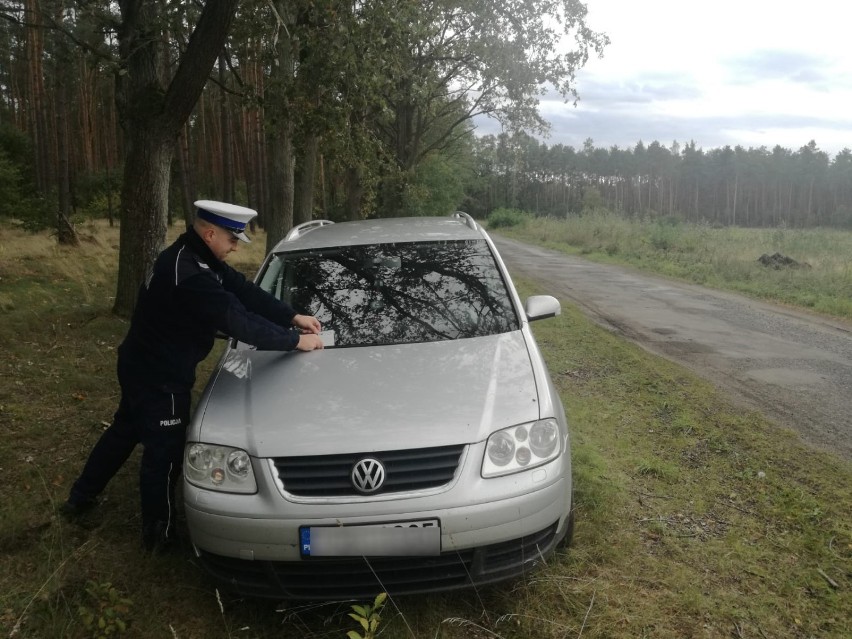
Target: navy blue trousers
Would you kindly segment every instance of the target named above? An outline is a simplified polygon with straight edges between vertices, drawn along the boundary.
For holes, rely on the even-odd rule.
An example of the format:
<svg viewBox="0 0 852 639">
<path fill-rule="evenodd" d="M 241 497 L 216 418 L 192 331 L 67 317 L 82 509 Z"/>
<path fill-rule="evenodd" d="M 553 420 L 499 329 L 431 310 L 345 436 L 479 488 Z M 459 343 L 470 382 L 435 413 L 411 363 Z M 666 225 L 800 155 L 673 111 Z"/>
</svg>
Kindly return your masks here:
<svg viewBox="0 0 852 639">
<path fill-rule="evenodd" d="M 156 522 L 166 522 L 168 532 L 174 524 L 174 503 L 175 485 L 180 478 L 186 429 L 189 422 L 191 398 L 189 392 L 176 393 L 121 380 L 122 393 L 120 403 L 111 424 L 94 446 L 79 477 L 72 486 L 69 501 L 79 503 L 93 499 L 103 491 L 107 484 L 123 465 L 138 443 L 144 447 L 140 466 L 139 483 L 143 529 Z"/>
</svg>

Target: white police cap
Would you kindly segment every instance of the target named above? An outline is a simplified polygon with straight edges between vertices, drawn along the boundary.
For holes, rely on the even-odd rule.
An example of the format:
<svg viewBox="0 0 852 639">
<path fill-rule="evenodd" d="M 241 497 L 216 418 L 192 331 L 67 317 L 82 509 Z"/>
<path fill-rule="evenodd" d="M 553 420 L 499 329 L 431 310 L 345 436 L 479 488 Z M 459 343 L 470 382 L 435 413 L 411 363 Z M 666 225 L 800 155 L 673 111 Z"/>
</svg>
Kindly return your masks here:
<svg viewBox="0 0 852 639">
<path fill-rule="evenodd" d="M 255 210 L 245 207 L 228 203 L 208 200 L 198 200 L 193 203 L 197 208 L 197 217 L 227 230 L 243 242 L 250 243 L 250 239 L 244 232 L 246 224 L 258 214 Z"/>
</svg>

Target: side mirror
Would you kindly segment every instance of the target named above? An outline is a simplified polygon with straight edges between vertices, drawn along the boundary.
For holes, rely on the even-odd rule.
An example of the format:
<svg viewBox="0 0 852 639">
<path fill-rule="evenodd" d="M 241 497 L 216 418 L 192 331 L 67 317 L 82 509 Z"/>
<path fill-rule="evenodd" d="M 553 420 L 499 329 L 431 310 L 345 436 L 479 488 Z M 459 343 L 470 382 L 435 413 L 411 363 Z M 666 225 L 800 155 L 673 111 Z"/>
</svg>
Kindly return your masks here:
<svg viewBox="0 0 852 639">
<path fill-rule="evenodd" d="M 535 295 L 527 298 L 525 302 L 524 309 L 528 320 L 531 321 L 553 317 L 561 314 L 561 304 L 555 297 L 548 295 Z"/>
</svg>

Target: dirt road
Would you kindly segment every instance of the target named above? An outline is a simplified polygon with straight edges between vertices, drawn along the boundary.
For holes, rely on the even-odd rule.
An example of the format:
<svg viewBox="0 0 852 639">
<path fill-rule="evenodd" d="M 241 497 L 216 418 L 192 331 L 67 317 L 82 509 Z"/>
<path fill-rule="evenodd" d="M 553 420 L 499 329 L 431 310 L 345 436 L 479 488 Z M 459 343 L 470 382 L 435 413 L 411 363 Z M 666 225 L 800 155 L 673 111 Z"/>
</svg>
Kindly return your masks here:
<svg viewBox="0 0 852 639">
<path fill-rule="evenodd" d="M 739 403 L 759 410 L 769 417 L 798 431 L 804 441 L 852 461 L 852 324 L 822 318 L 730 294 L 644 274 L 627 268 L 603 265 L 493 235 L 494 239 L 513 277 L 523 276 L 541 284 L 539 291 L 575 304 L 596 322 L 650 350 L 679 363 L 716 384 Z"/>
</svg>

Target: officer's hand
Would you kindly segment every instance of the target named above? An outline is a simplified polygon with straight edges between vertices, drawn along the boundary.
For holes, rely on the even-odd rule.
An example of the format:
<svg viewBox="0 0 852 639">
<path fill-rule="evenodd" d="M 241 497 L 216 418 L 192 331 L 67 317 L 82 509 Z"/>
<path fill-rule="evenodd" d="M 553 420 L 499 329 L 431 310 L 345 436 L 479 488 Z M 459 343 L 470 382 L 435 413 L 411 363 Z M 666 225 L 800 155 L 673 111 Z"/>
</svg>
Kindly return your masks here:
<svg viewBox="0 0 852 639">
<path fill-rule="evenodd" d="M 309 333 L 317 334 L 322 330 L 320 322 L 315 317 L 306 315 L 296 314 L 292 320 L 292 325 Z"/>
<path fill-rule="evenodd" d="M 304 333 L 299 336 L 299 341 L 296 348 L 301 351 L 311 351 L 317 349 L 323 349 L 324 345 L 322 339 L 317 335 L 310 333 Z"/>
</svg>

